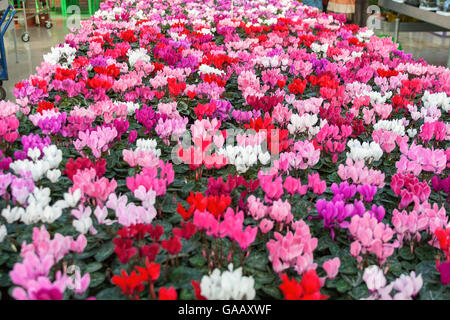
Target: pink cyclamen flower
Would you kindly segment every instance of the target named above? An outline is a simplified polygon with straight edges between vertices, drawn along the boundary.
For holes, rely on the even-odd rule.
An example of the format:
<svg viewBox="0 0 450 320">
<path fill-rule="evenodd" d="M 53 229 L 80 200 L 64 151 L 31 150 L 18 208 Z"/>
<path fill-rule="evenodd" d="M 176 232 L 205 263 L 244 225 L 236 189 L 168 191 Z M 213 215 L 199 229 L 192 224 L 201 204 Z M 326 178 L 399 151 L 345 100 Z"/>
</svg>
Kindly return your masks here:
<svg viewBox="0 0 450 320">
<path fill-rule="evenodd" d="M 320 176 L 319 173 L 315 173 L 313 174 L 309 174 L 308 177 L 308 187 L 312 189 L 315 194 L 321 195 L 326 189 L 326 182 L 322 180 L 320 180 Z"/>
<path fill-rule="evenodd" d="M 325 261 L 323 265 L 323 269 L 326 271 L 328 279 L 334 279 L 338 273 L 339 269 L 341 263 L 339 258 L 337 257 L 333 258 L 326 261 Z"/>
<path fill-rule="evenodd" d="M 259 227 L 262 233 L 265 234 L 272 230 L 274 225 L 273 221 L 272 221 L 268 219 L 264 219 L 260 221 Z"/>
</svg>

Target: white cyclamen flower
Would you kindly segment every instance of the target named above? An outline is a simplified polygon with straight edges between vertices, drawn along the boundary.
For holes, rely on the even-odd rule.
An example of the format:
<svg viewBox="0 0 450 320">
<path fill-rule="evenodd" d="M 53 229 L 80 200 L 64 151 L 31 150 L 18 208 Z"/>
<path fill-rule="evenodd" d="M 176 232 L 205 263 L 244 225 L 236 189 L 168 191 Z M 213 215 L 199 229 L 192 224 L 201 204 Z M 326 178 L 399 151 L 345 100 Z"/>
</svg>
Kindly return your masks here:
<svg viewBox="0 0 450 320">
<path fill-rule="evenodd" d="M 75 59 L 75 56 L 77 49 L 70 47 L 70 45 L 66 43 L 64 46 L 60 47 L 55 47 L 51 48 L 51 52 L 48 53 L 43 56 L 44 61 L 49 63 L 53 65 L 62 64 L 60 65 L 64 68 L 71 66 Z"/>
<path fill-rule="evenodd" d="M 82 234 L 86 234 L 92 226 L 93 224 L 91 217 L 85 216 L 78 220 L 74 220 L 72 224 L 73 224 L 73 226 L 76 230 L 77 231 Z"/>
<path fill-rule="evenodd" d="M 28 157 L 32 159 L 32 161 L 37 161 L 41 155 L 41 152 L 39 148 L 35 147 L 36 148 L 32 148 L 28 149 L 27 154 Z"/>
<path fill-rule="evenodd" d="M 51 206 L 47 205 L 42 212 L 41 217 L 41 221 L 45 223 L 52 223 L 58 219 L 62 214 L 62 209 L 59 207 L 55 206 Z"/>
<path fill-rule="evenodd" d="M 250 300 L 254 299 L 255 295 L 254 283 L 254 279 L 251 277 L 242 276 L 242 268 L 239 268 L 233 271 L 233 266 L 231 263 L 228 267 L 228 271 L 222 272 L 216 268 L 210 276 L 203 276 L 200 283 L 201 293 L 203 296 L 209 300 L 244 300 L 242 299 Z"/>
<path fill-rule="evenodd" d="M 144 48 L 140 48 L 134 50 L 130 49 L 128 50 L 127 55 L 129 59 L 129 65 L 133 67 L 136 63 L 139 59 L 140 60 L 147 63 L 150 62 L 151 58 L 150 57 L 147 53 L 147 50 Z"/>
<path fill-rule="evenodd" d="M 6 219 L 7 223 L 11 224 L 12 223 L 21 219 L 22 215 L 25 214 L 25 209 L 21 207 L 13 207 L 12 210 L 10 206 L 7 206 L 9 207 L 3 209 L 1 213 L 2 216 Z"/>
<path fill-rule="evenodd" d="M 0 243 L 3 242 L 3 241 L 5 238 L 7 234 L 7 230 L 5 226 L 6 225 L 0 225 Z"/>
<path fill-rule="evenodd" d="M 290 124 L 288 124 L 288 129 L 291 134 L 300 133 L 305 132 L 303 131 L 309 130 L 317 123 L 318 119 L 317 115 L 315 114 L 312 115 L 308 114 L 303 114 L 301 117 L 297 114 L 293 114 L 290 120 Z"/>
<path fill-rule="evenodd" d="M 62 151 L 58 149 L 56 145 L 51 145 L 43 148 L 44 155 L 43 160 L 48 162 L 49 164 L 50 169 L 53 169 L 58 168 L 62 160 Z"/>
<path fill-rule="evenodd" d="M 376 131 L 382 129 L 386 130 L 391 131 L 403 137 L 405 134 L 405 125 L 404 127 L 403 122 L 400 118 L 395 120 L 381 120 L 376 123 L 373 127 L 374 131 Z"/>
<path fill-rule="evenodd" d="M 61 171 L 57 169 L 52 169 L 54 170 L 49 170 L 46 175 L 50 182 L 55 183 L 56 183 L 61 175 Z"/>
<path fill-rule="evenodd" d="M 154 155 L 159 158 L 161 155 L 161 150 L 159 149 L 157 149 L 157 144 L 156 140 L 152 139 L 137 139 L 136 144 L 136 151 L 141 150 L 145 151 L 149 151 L 153 152 Z"/>
<path fill-rule="evenodd" d="M 347 144 L 351 151 L 347 153 L 347 157 L 353 160 L 367 160 L 370 162 L 373 160 L 377 161 L 383 156 L 383 152 L 379 144 L 373 141 L 370 144 L 366 142 L 361 143 L 360 141 L 355 139 L 350 139 Z"/>
<path fill-rule="evenodd" d="M 215 74 L 220 76 L 225 73 L 224 71 L 220 70 L 205 64 L 203 64 L 199 66 L 198 72 L 201 74 Z"/>
<path fill-rule="evenodd" d="M 393 282 L 393 287 L 398 293 L 394 295 L 394 299 L 402 299 L 400 300 L 410 299 L 414 296 L 418 294 L 423 284 L 423 280 L 421 275 L 416 276 L 415 272 L 413 271 L 408 275 L 403 274 Z"/>
<path fill-rule="evenodd" d="M 64 199 L 67 205 L 67 207 L 74 208 L 76 207 L 81 197 L 81 191 L 80 189 L 76 189 L 73 193 L 65 193 L 64 195 Z"/>
</svg>

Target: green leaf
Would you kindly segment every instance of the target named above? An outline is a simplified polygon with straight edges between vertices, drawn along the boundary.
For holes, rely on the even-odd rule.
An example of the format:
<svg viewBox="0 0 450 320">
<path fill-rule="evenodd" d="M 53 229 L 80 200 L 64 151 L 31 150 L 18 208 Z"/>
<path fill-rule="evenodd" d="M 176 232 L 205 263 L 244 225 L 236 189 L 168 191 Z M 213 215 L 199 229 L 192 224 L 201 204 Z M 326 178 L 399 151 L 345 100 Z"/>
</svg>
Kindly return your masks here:
<svg viewBox="0 0 450 320">
<path fill-rule="evenodd" d="M 339 273 L 346 274 L 356 274 L 357 272 L 357 268 L 356 261 L 354 258 L 350 257 L 342 257 L 341 260 L 341 265 L 339 269 Z"/>
<path fill-rule="evenodd" d="M 422 246 L 414 249 L 414 252 L 417 257 L 422 261 L 429 260 L 433 260 L 435 256 L 436 252 L 436 250 L 434 247 L 428 246 Z"/>
<path fill-rule="evenodd" d="M 161 208 L 162 212 L 169 213 L 175 213 L 177 208 L 177 204 L 175 203 L 172 195 L 171 194 L 167 194 L 164 199 L 162 203 L 162 207 Z"/>
<path fill-rule="evenodd" d="M 0 266 L 6 262 L 7 260 L 8 262 L 9 256 L 10 255 L 5 252 L 2 252 L 0 256 Z"/>
<path fill-rule="evenodd" d="M 184 184 L 185 185 L 181 188 L 181 192 L 186 193 L 188 193 L 194 189 L 195 185 L 196 184 L 190 181 L 188 183 Z"/>
<path fill-rule="evenodd" d="M 368 297 L 370 295 L 367 289 L 364 285 L 362 285 L 352 289 L 349 293 L 349 294 L 353 299 L 358 300 L 362 298 Z"/>
<path fill-rule="evenodd" d="M 272 285 L 268 285 L 270 286 L 266 286 L 262 287 L 262 291 L 270 297 L 276 299 L 280 300 L 284 297 L 283 296 L 280 290 L 276 287 Z"/>
<path fill-rule="evenodd" d="M 105 260 L 113 254 L 114 250 L 114 244 L 111 242 L 109 242 L 102 246 L 95 255 L 95 259 L 100 262 Z"/>
<path fill-rule="evenodd" d="M 420 299 L 425 300 L 445 300 L 449 299 L 449 295 L 445 287 L 439 284 L 439 286 L 434 291 L 433 289 L 430 285 L 426 284 L 424 286 L 419 293 Z"/>
<path fill-rule="evenodd" d="M 340 280 L 338 280 L 336 284 L 336 289 L 341 293 L 343 293 L 350 290 L 351 288 L 350 284 L 346 281 L 342 279 Z"/>
<path fill-rule="evenodd" d="M 326 281 L 325 286 L 327 288 L 336 288 L 337 282 L 337 280 L 335 279 L 330 279 Z"/>
<path fill-rule="evenodd" d="M 398 260 L 394 259 L 389 259 L 389 271 L 393 274 L 398 277 L 399 276 L 402 274 L 402 268 L 401 264 Z"/>
<path fill-rule="evenodd" d="M 194 300 L 196 299 L 194 291 L 192 287 L 190 289 L 186 288 L 181 290 L 180 293 L 179 299 L 182 300 Z"/>
<path fill-rule="evenodd" d="M 317 249 L 315 250 L 321 251 L 327 249 L 329 249 L 330 246 L 333 242 L 329 234 L 327 234 L 319 238 Z"/>
<path fill-rule="evenodd" d="M 10 278 L 8 273 L 4 273 L 0 274 L 0 287 L 7 287 L 12 285 L 12 282 Z"/>
<path fill-rule="evenodd" d="M 200 267 L 204 265 L 205 265 L 206 262 L 204 257 L 200 254 L 198 254 L 188 260 L 193 267 Z"/>
<path fill-rule="evenodd" d="M 92 288 L 94 288 L 98 286 L 103 283 L 106 277 L 105 274 L 99 272 L 95 272 L 90 274 L 90 285 L 88 285 Z"/>
<path fill-rule="evenodd" d="M 203 275 L 203 273 L 199 270 L 194 268 L 190 268 L 185 266 L 179 266 L 169 271 L 169 280 L 180 287 L 182 287 L 186 288 L 191 287 L 190 281 L 192 280 L 196 280 L 200 279 Z"/>
<path fill-rule="evenodd" d="M 428 282 L 433 279 L 434 279 L 438 280 L 439 276 L 439 274 L 437 270 L 436 271 L 436 266 L 435 261 L 429 260 L 431 261 L 422 261 L 416 265 L 415 270 L 416 275 L 421 275 L 424 281 L 424 282 Z"/>
<path fill-rule="evenodd" d="M 269 262 L 267 254 L 259 253 L 252 253 L 246 260 L 246 264 L 251 267 L 258 270 L 265 271 L 265 268 L 266 266 Z"/>
<path fill-rule="evenodd" d="M 409 261 L 414 259 L 414 255 L 415 254 L 411 253 L 411 250 L 409 246 L 404 246 L 398 250 L 398 252 L 401 258 L 406 259 L 404 260 L 409 260 Z"/>
<path fill-rule="evenodd" d="M 122 300 L 125 298 L 124 297 L 121 293 L 119 288 L 117 287 L 111 287 L 113 288 L 108 288 L 104 289 L 97 294 L 96 297 L 99 300 Z"/>
<path fill-rule="evenodd" d="M 88 264 L 86 268 L 86 272 L 90 273 L 100 270 L 102 268 L 102 264 L 98 262 L 94 262 L 89 264 Z"/>
</svg>

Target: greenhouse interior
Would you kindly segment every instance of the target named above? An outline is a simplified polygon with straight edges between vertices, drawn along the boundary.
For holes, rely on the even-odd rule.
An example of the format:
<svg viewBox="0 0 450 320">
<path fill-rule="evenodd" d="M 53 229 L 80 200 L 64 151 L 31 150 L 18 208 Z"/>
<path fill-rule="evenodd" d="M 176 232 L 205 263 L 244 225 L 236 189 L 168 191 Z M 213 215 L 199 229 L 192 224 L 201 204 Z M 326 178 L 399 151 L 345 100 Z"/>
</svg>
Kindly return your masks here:
<svg viewBox="0 0 450 320">
<path fill-rule="evenodd" d="M 0 0 L 0 300 L 155 300 L 185 300 L 192 302 L 159 307 L 172 316 L 191 315 L 215 318 L 230 315 L 261 315 L 276 317 L 287 305 L 274 304 L 279 300 L 450 300 L 450 0 L 40 0 Z M 207 304 L 196 300 L 255 300 L 241 304 Z"/>
</svg>

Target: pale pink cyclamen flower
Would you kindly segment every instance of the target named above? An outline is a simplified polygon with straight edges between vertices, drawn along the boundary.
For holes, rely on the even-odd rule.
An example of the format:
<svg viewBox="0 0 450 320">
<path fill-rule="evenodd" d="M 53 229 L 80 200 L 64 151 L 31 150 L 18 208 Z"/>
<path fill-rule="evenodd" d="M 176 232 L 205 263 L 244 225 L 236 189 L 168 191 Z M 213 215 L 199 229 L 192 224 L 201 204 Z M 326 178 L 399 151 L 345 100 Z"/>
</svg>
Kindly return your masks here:
<svg viewBox="0 0 450 320">
<path fill-rule="evenodd" d="M 40 229 L 36 228 L 33 229 L 33 241 L 31 244 L 23 243 L 21 253 L 23 261 L 15 264 L 10 274 L 11 279 L 13 283 L 19 286 L 14 288 L 12 294 L 15 299 L 26 300 L 44 300 L 53 299 L 58 300 L 62 299 L 64 291 L 69 287 L 74 284 L 73 280 L 60 270 L 56 271 L 54 281 L 50 281 L 50 272 L 53 267 L 71 251 L 74 250 L 81 253 L 86 245 L 86 240 L 83 236 L 78 238 L 76 242 L 70 237 L 65 237 L 58 233 L 55 234 L 54 239 L 50 239 L 50 235 L 43 225 Z M 74 291 L 78 294 L 83 294 L 89 285 L 90 279 L 89 274 L 85 274 L 82 278 L 79 273 L 76 279 L 80 280 Z"/>
<path fill-rule="evenodd" d="M 285 236 L 277 232 L 274 233 L 275 239 L 271 239 L 266 245 L 269 251 L 269 259 L 272 263 L 272 267 L 276 273 L 280 273 L 287 269 L 292 267 L 298 274 L 302 274 L 306 271 L 312 269 L 316 269 L 317 265 L 313 261 L 313 252 L 317 246 L 318 240 L 319 239 L 311 237 L 310 230 L 307 224 L 302 220 L 298 220 L 293 226 L 296 232 L 288 231 Z"/>
<path fill-rule="evenodd" d="M 323 269 L 326 271 L 328 279 L 334 279 L 338 273 L 339 269 L 341 263 L 339 258 L 337 257 L 333 258 L 326 261 L 325 261 L 323 265 Z"/>
<path fill-rule="evenodd" d="M 345 165 L 341 164 L 338 167 L 338 173 L 339 177 L 343 180 L 347 180 L 351 179 L 354 184 L 361 184 L 374 185 L 380 188 L 384 187 L 385 183 L 384 184 L 385 175 L 380 171 L 368 169 L 363 160 L 356 160 L 354 163 L 351 158 L 347 158 Z"/>
<path fill-rule="evenodd" d="M 378 266 L 374 265 L 373 266 L 367 267 L 364 271 L 363 275 L 363 279 L 367 286 L 370 292 L 375 291 L 376 291 L 381 288 L 383 288 L 386 284 L 386 279 L 382 271 Z"/>
<path fill-rule="evenodd" d="M 423 280 L 421 275 L 416 276 L 416 273 L 413 271 L 408 275 L 403 274 L 398 278 L 386 286 L 386 278 L 385 278 L 382 270 L 376 265 L 372 265 L 364 270 L 363 279 L 372 295 L 361 300 L 410 300 L 419 293 L 423 284 Z M 395 289 L 395 293 L 391 292 Z"/>
<path fill-rule="evenodd" d="M 107 199 L 110 194 L 114 192 L 117 186 L 117 182 L 113 179 L 109 180 L 106 177 L 98 178 L 95 169 L 91 168 L 90 169 L 78 170 L 76 174 L 73 177 L 73 186 L 68 190 L 72 193 L 77 189 L 81 190 L 82 198 L 81 202 L 85 202 L 87 198 L 91 198 L 96 200 L 97 204 L 102 205 Z"/>
<path fill-rule="evenodd" d="M 280 199 L 278 200 L 273 202 L 272 206 L 269 212 L 271 218 L 275 220 L 276 222 L 280 223 L 284 223 L 288 224 L 293 220 L 293 216 L 291 212 L 291 207 L 290 203 L 286 200 L 286 202 Z"/>
<path fill-rule="evenodd" d="M 421 238 L 420 232 L 427 229 L 429 220 L 425 214 L 420 214 L 415 211 L 409 213 L 403 210 L 401 212 L 394 208 L 392 220 L 392 223 L 397 234 L 397 237 L 401 246 L 404 240 L 408 241 L 412 241 L 419 242 Z"/>
<path fill-rule="evenodd" d="M 350 234 L 355 241 L 351 244 L 351 253 L 358 261 L 359 264 L 363 259 L 361 255 L 369 254 L 370 253 L 375 254 L 379 261 L 379 265 L 383 265 L 386 261 L 393 253 L 395 248 L 399 247 L 399 244 L 397 240 L 391 243 L 389 242 L 393 237 L 395 233 L 389 226 L 381 222 L 378 222 L 376 218 L 371 216 L 369 212 L 367 212 L 361 217 L 358 215 L 353 216 L 349 228 Z"/>
<path fill-rule="evenodd" d="M 116 138 L 118 133 L 115 127 L 100 126 L 95 129 L 91 131 L 80 131 L 78 135 L 78 139 L 73 141 L 76 150 L 82 154 L 83 147 L 88 147 L 91 151 L 95 158 L 101 158 L 101 153 L 107 151 L 111 142 Z"/>
<path fill-rule="evenodd" d="M 269 208 L 263 204 L 261 200 L 253 195 L 250 195 L 247 199 L 248 210 L 248 214 L 250 214 L 255 220 L 259 220 L 266 216 L 269 211 Z"/>
</svg>

